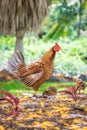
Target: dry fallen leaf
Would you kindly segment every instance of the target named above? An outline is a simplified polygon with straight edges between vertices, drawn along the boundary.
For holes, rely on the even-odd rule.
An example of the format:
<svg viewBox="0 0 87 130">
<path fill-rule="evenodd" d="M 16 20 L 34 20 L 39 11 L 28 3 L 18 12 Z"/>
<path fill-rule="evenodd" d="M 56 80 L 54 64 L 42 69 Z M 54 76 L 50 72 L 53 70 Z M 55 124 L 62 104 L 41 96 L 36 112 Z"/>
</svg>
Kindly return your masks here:
<svg viewBox="0 0 87 130">
<path fill-rule="evenodd" d="M 52 112 L 48 111 L 46 113 L 47 116 L 52 116 L 53 115 Z"/>
<path fill-rule="evenodd" d="M 0 125 L 0 130 L 5 130 L 4 126 Z"/>
<path fill-rule="evenodd" d="M 83 111 L 87 112 L 87 107 L 83 109 L 85 110 Z"/>
<path fill-rule="evenodd" d="M 69 117 L 69 115 L 67 113 L 61 112 L 61 117 L 64 118 L 68 119 Z"/>
<path fill-rule="evenodd" d="M 74 124 L 73 124 L 70 126 L 71 130 L 82 130 L 79 128 L 81 127 Z"/>
<path fill-rule="evenodd" d="M 47 128 L 48 126 L 52 128 L 53 126 L 54 128 L 54 123 L 47 121 L 46 121 L 42 123 L 41 126 L 43 128 Z"/>
<path fill-rule="evenodd" d="M 82 123 L 84 121 L 81 119 L 77 119 L 79 118 L 75 119 L 74 118 L 73 123 L 77 124 L 78 123 Z"/>
<path fill-rule="evenodd" d="M 83 130 L 87 130 L 87 127 L 83 127 Z"/>
<path fill-rule="evenodd" d="M 40 103 L 41 107 L 44 107 L 44 103 L 42 102 Z"/>
</svg>

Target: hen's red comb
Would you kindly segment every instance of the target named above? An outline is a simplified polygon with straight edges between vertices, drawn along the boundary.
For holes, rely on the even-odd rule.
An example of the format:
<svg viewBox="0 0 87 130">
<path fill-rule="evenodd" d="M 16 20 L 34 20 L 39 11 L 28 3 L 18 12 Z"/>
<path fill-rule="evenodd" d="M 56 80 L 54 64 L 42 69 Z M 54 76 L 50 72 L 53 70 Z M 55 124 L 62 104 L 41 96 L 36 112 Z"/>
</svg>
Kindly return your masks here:
<svg viewBox="0 0 87 130">
<path fill-rule="evenodd" d="M 54 51 L 57 52 L 61 50 L 61 48 L 59 44 L 57 42 L 54 47 Z"/>
</svg>

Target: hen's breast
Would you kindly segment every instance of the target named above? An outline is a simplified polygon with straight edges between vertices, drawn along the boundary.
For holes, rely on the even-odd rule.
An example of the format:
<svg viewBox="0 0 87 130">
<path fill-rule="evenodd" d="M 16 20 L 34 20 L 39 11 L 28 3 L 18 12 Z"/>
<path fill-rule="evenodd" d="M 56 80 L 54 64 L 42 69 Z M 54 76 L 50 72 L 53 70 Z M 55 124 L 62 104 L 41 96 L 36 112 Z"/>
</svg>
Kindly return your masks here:
<svg viewBox="0 0 87 130">
<path fill-rule="evenodd" d="M 43 69 L 42 67 L 43 71 L 43 74 L 41 78 L 37 81 L 36 82 L 36 83 L 31 86 L 36 90 L 47 80 L 49 79 L 53 71 L 53 63 L 51 62 L 47 63 L 49 64 L 44 64 L 42 65 Z"/>
<path fill-rule="evenodd" d="M 48 80 L 48 79 L 51 75 L 53 71 L 53 63 L 51 61 L 50 63 L 45 65 L 44 70 L 44 72 L 46 80 Z"/>
</svg>

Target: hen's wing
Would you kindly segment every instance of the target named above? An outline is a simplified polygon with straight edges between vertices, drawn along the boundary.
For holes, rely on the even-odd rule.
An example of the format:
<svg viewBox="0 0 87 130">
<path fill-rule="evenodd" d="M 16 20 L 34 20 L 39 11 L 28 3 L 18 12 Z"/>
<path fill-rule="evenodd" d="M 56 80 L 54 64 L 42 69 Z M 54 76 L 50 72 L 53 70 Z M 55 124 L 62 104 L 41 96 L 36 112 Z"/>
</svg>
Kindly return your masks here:
<svg viewBox="0 0 87 130">
<path fill-rule="evenodd" d="M 21 80 L 25 85 L 30 86 L 31 86 L 43 76 L 43 70 L 41 66 L 40 62 L 36 62 L 34 63 L 29 66 L 30 65 L 24 65 L 26 64 L 19 65 L 19 66 L 18 72 L 20 73 L 18 73 Z"/>
</svg>

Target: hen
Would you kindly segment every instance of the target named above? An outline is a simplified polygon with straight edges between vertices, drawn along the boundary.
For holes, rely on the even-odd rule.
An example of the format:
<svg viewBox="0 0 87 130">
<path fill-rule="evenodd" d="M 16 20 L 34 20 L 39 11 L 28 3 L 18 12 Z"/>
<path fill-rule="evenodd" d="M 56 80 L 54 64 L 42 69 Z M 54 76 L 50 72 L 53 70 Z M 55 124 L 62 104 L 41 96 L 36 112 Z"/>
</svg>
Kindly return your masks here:
<svg viewBox="0 0 87 130">
<path fill-rule="evenodd" d="M 36 92 L 41 85 L 47 80 L 49 79 L 53 71 L 54 61 L 55 55 L 57 51 L 58 53 L 61 49 L 61 47 L 56 43 L 52 48 L 41 57 L 41 59 L 36 62 L 29 64 L 31 65 L 26 65 L 24 59 L 23 54 L 19 52 L 17 52 L 14 54 L 13 55 L 9 62 L 8 68 L 9 66 L 9 71 L 12 73 L 16 73 L 18 77 L 21 81 L 23 83 L 27 86 L 32 87 L 33 87 L 33 88 L 35 91 Z"/>
</svg>

